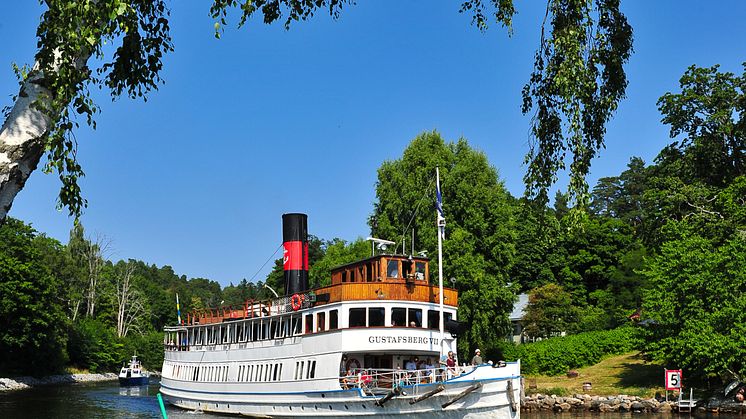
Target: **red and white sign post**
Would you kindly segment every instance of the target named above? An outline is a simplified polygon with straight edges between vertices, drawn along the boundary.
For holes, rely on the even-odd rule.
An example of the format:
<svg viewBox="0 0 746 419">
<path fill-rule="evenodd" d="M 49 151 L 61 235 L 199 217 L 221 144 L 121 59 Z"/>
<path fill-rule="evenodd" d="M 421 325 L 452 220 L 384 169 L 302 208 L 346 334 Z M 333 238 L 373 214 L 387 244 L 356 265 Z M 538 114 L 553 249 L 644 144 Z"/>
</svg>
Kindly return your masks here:
<svg viewBox="0 0 746 419">
<path fill-rule="evenodd" d="M 671 390 L 677 391 L 681 391 L 682 387 L 682 370 L 671 370 L 665 369 L 665 381 L 666 397 L 666 401 L 668 401 L 668 391 Z"/>
</svg>

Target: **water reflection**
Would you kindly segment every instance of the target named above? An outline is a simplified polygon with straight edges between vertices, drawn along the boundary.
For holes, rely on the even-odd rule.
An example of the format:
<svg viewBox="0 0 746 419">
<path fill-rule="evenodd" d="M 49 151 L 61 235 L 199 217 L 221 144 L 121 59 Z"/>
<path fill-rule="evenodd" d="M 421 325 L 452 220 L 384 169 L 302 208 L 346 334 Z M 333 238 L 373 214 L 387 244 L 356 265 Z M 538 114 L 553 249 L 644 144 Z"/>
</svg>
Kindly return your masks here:
<svg viewBox="0 0 746 419">
<path fill-rule="evenodd" d="M 145 397 L 149 396 L 149 391 L 150 387 L 146 385 L 147 386 L 137 386 L 119 387 L 119 395 L 127 397 Z M 156 389 L 156 395 L 157 393 L 157 387 Z"/>
<path fill-rule="evenodd" d="M 142 418 L 157 419 L 161 418 L 156 396 L 159 390 L 159 384 L 155 381 L 148 386 L 134 387 L 119 387 L 117 382 L 110 383 L 45 387 L 28 390 L 0 394 L 0 419 L 18 419 L 34 418 L 57 419 L 105 419 Z M 660 419 L 685 418 L 685 415 L 658 414 L 608 413 L 591 413 L 585 412 L 556 414 L 552 412 L 523 412 L 520 419 Z M 169 419 L 207 419 L 233 417 L 188 411 L 172 407 L 167 407 Z M 738 416 L 718 414 L 716 419 L 734 419 Z M 695 418 L 709 418 L 709 415 L 694 413 Z"/>
</svg>

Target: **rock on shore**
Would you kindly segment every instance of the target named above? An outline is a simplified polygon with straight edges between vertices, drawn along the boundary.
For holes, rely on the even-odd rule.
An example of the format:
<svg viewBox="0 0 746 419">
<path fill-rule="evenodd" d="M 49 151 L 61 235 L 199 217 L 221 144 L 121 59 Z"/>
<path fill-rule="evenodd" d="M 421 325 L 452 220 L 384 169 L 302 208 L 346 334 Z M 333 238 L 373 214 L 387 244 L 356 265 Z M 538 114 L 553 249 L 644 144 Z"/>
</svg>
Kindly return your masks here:
<svg viewBox="0 0 746 419">
<path fill-rule="evenodd" d="M 0 391 L 8 391 L 26 389 L 32 387 L 50 385 L 95 382 L 117 380 L 117 374 L 111 373 L 104 373 L 102 374 L 65 374 L 48 376 L 40 378 L 31 377 L 27 376 L 10 378 L 0 378 Z"/>
<path fill-rule="evenodd" d="M 541 410 L 559 412 L 577 411 L 655 413 L 678 411 L 676 399 L 666 402 L 657 400 L 653 398 L 648 399 L 632 396 L 621 395 L 617 396 L 593 396 L 585 394 L 577 394 L 567 397 L 553 395 L 535 394 L 524 397 L 521 404 L 522 411 L 537 411 Z M 746 402 L 742 403 L 730 399 L 726 400 L 715 398 L 711 398 L 707 400 L 700 400 L 697 404 L 696 410 L 701 412 L 742 414 L 746 412 Z"/>
</svg>

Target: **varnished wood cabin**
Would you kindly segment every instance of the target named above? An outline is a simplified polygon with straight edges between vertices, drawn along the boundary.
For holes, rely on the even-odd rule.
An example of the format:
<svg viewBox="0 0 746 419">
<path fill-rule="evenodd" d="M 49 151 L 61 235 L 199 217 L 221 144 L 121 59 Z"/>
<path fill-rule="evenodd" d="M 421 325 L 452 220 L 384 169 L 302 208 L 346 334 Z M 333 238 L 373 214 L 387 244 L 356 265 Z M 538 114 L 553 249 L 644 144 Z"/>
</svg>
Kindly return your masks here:
<svg viewBox="0 0 746 419">
<path fill-rule="evenodd" d="M 306 292 L 301 295 L 303 303 L 301 310 L 338 302 L 372 300 L 390 300 L 439 303 L 439 288 L 437 284 L 430 284 L 429 258 L 404 255 L 377 255 L 372 257 L 334 268 L 331 273 L 331 285 Z M 201 310 L 188 313 L 186 325 L 213 323 L 279 314 L 296 311 L 291 308 L 292 295 L 268 301 L 248 301 L 241 307 L 225 307 Z M 458 306 L 458 295 L 456 289 L 444 287 L 444 305 L 454 307 Z"/>
</svg>

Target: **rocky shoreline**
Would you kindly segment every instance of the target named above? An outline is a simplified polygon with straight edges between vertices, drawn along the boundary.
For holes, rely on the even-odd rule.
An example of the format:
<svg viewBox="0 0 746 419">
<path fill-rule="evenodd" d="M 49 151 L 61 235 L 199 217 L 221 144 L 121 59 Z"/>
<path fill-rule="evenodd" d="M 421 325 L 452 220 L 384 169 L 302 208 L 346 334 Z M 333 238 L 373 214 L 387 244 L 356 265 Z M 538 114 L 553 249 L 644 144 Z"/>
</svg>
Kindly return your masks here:
<svg viewBox="0 0 746 419">
<path fill-rule="evenodd" d="M 572 396 L 564 397 L 553 395 L 535 394 L 524 397 L 521 404 L 522 411 L 543 411 L 566 412 L 576 411 L 601 412 L 664 413 L 675 412 L 679 410 L 676 401 L 659 401 L 653 398 L 647 399 L 634 396 L 621 395 L 617 396 L 593 396 L 585 394 L 576 394 Z M 706 400 L 702 400 L 697 403 L 696 411 L 716 413 L 735 413 L 739 414 L 746 413 L 746 404 L 730 400 L 713 398 Z"/>
<path fill-rule="evenodd" d="M 87 383 L 117 380 L 118 377 L 116 373 L 90 374 L 65 374 L 55 375 L 38 378 L 28 376 L 9 378 L 0 378 L 0 392 L 7 391 L 21 390 L 39 386 L 55 385 L 79 383 Z"/>
</svg>

